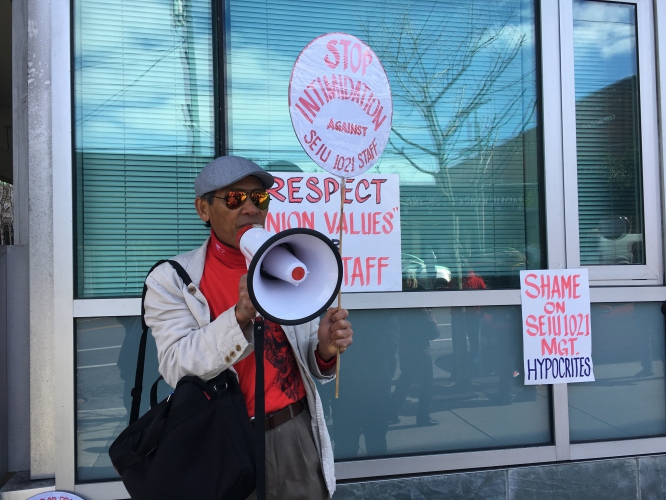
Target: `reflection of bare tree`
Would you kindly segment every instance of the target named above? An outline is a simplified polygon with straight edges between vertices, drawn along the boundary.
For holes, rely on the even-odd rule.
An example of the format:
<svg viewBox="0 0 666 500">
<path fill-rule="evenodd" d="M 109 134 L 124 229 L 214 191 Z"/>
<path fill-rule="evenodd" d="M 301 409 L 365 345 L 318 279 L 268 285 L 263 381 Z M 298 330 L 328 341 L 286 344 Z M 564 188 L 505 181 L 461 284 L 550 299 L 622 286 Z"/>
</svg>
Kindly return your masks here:
<svg viewBox="0 0 666 500">
<path fill-rule="evenodd" d="M 418 171 L 432 175 L 450 207 L 456 207 L 454 192 L 461 182 L 478 187 L 492 168 L 497 145 L 508 137 L 521 132 L 524 125 L 530 123 L 535 109 L 533 98 L 525 105 L 527 99 L 524 80 L 532 75 L 533 70 L 524 71 L 519 57 L 527 36 L 509 23 L 517 17 L 517 4 L 490 6 L 486 1 L 481 9 L 473 2 L 442 3 L 435 0 L 426 13 L 420 3 L 418 12 L 405 4 L 392 8 L 388 7 L 372 21 L 362 23 L 363 35 L 383 63 L 391 81 L 396 110 L 405 118 L 394 120 L 389 144 L 394 152 L 403 158 Z M 459 179 L 452 178 L 451 166 L 465 160 L 464 176 Z M 460 266 L 459 244 L 452 240 L 451 254 Z M 455 210 L 452 214 L 454 241 L 459 231 Z"/>
<path fill-rule="evenodd" d="M 11 184 L 0 181 L 0 245 L 9 245 L 13 244 L 13 187 Z"/>
<path fill-rule="evenodd" d="M 196 72 L 196 60 L 194 56 L 194 46 L 193 39 L 194 25 L 192 11 L 192 0 L 173 0 L 173 19 L 174 27 L 180 31 L 178 35 L 182 41 L 181 47 L 184 76 L 186 102 L 182 106 L 182 110 L 185 121 L 186 128 L 190 131 L 191 145 L 191 152 L 194 157 L 199 153 L 199 138 L 200 130 L 199 119 L 198 88 Z"/>
</svg>

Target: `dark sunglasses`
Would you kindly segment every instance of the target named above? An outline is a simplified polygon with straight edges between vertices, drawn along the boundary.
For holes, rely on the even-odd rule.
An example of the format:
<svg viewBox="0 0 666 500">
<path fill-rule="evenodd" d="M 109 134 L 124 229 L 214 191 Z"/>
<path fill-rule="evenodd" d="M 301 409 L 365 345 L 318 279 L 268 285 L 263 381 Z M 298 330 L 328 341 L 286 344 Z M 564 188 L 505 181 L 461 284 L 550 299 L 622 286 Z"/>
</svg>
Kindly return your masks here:
<svg viewBox="0 0 666 500">
<path fill-rule="evenodd" d="M 268 208 L 270 200 L 270 196 L 268 192 L 263 190 L 257 190 L 249 192 L 241 189 L 234 189 L 227 192 L 227 194 L 223 197 L 213 195 L 213 197 L 223 200 L 228 209 L 233 210 L 240 208 L 244 203 L 249 195 L 250 198 L 254 205 L 261 210 L 264 210 Z"/>
</svg>

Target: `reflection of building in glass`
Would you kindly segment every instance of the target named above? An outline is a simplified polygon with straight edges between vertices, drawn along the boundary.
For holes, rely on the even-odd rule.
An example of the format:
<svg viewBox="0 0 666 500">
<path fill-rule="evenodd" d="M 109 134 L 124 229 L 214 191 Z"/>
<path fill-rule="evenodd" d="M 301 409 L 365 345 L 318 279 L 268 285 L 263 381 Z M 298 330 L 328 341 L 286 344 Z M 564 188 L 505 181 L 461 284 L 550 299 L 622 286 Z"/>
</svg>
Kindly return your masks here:
<svg viewBox="0 0 666 500">
<path fill-rule="evenodd" d="M 454 198 L 449 198 L 434 184 L 402 185 L 401 190 L 403 252 L 419 257 L 433 254 L 437 265 L 447 267 L 454 278 L 463 277 L 471 268 L 486 280 L 490 288 L 515 287 L 519 270 L 527 268 L 527 253 L 531 254 L 529 268 L 540 268 L 542 264 L 541 248 L 541 211 L 539 207 L 538 183 L 527 180 L 537 177 L 536 129 L 532 129 L 517 137 L 496 146 L 485 170 L 475 176 L 471 173 L 483 157 L 471 157 L 449 168 L 448 174 L 454 189 Z M 453 251 L 447 241 L 457 241 L 457 251 Z M 453 282 L 441 288 L 463 288 Z M 430 275 L 434 277 L 434 268 Z"/>
<path fill-rule="evenodd" d="M 0 245 L 9 245 L 13 243 L 13 189 L 11 184 L 4 182 L 0 180 Z"/>
<path fill-rule="evenodd" d="M 643 239 L 644 228 L 643 224 L 640 133 L 637 126 L 638 84 L 636 76 L 631 76 L 593 92 L 581 95 L 576 102 L 578 170 L 578 190 L 581 262 L 585 264 L 641 264 L 645 262 Z"/>
</svg>

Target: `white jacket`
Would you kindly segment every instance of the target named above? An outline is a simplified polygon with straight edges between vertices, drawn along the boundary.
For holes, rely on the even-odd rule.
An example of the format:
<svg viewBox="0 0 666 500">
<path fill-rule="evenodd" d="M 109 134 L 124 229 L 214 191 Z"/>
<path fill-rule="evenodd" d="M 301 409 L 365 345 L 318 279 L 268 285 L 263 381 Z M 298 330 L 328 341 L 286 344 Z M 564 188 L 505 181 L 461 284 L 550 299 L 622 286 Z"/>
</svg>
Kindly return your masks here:
<svg viewBox="0 0 666 500">
<path fill-rule="evenodd" d="M 206 252 L 209 239 L 199 248 L 177 256 L 172 259 L 181 264 L 193 281 L 187 287 L 170 264 L 165 263 L 155 269 L 146 279 L 147 291 L 145 299 L 145 319 L 156 341 L 160 373 L 168 384 L 175 387 L 180 378 L 186 375 L 194 375 L 206 380 L 212 379 L 228 367 L 235 373 L 232 365 L 252 352 L 254 346 L 247 341 L 235 318 L 234 306 L 227 310 L 212 322 L 208 302 L 199 288 L 204 268 Z M 312 418 L 312 428 L 315 445 L 320 457 L 323 474 L 331 497 L 335 490 L 334 459 L 321 401 L 315 386 L 313 376 L 325 382 L 332 381 L 334 374 L 321 374 L 316 361 L 315 352 L 318 343 L 317 332 L 319 320 L 315 320 L 302 325 L 282 327 L 293 349 L 303 381 Z M 236 282 L 230 286 L 239 286 Z"/>
</svg>

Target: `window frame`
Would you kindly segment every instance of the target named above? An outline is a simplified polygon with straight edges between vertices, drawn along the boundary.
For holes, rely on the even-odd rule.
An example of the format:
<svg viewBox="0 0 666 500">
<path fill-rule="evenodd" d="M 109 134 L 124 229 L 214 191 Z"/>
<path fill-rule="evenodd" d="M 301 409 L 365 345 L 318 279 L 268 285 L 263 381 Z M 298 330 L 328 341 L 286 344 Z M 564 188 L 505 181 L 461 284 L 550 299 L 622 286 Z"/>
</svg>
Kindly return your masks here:
<svg viewBox="0 0 666 500">
<path fill-rule="evenodd" d="M 642 167 L 645 265 L 581 265 L 580 252 L 578 197 L 576 123 L 573 31 L 573 0 L 562 0 L 560 4 L 561 71 L 564 178 L 564 195 L 566 258 L 567 268 L 587 268 L 591 286 L 634 286 L 663 284 L 663 272 L 662 213 L 653 208 L 660 205 L 660 171 L 659 136 L 657 109 L 656 51 L 652 4 L 650 0 L 594 0 L 610 3 L 632 4 L 636 6 L 638 74 L 639 79 L 640 121 Z"/>
</svg>

